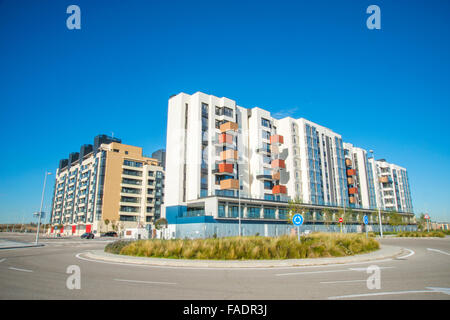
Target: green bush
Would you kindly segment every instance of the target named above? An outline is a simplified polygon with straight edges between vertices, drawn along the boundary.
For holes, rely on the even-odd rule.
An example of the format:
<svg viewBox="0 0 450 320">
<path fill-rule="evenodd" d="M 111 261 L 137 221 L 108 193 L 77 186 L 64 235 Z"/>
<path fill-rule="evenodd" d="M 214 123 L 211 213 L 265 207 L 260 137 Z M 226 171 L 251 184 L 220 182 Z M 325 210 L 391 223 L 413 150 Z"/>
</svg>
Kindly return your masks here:
<svg viewBox="0 0 450 320">
<path fill-rule="evenodd" d="M 344 256 L 364 253 L 379 249 L 379 244 L 374 238 L 366 238 L 365 235 L 357 234 L 318 233 L 304 236 L 300 243 L 295 236 L 267 237 L 255 236 L 200 239 L 189 240 L 185 239 L 167 240 L 154 239 L 150 240 L 129 241 L 117 241 L 106 246 L 105 251 L 118 254 L 137 256 L 166 258 L 189 259 L 237 260 L 260 259 L 289 259 Z"/>
</svg>

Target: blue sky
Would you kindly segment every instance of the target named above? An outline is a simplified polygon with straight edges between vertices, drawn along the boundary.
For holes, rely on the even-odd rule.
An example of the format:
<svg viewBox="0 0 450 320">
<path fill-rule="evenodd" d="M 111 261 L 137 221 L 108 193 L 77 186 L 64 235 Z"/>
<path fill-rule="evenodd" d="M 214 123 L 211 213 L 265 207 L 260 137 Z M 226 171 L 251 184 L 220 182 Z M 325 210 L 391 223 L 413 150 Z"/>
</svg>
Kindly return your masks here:
<svg viewBox="0 0 450 320">
<path fill-rule="evenodd" d="M 199 91 L 236 100 L 239 105 L 249 108 L 259 106 L 281 116 L 303 117 L 330 128 L 342 135 L 344 140 L 362 148 L 373 149 L 377 157 L 408 168 L 415 212 L 429 212 L 433 220 L 450 220 L 450 136 L 448 126 L 450 115 L 450 2 L 446 1 L 241 1 L 79 1 L 30 1 L 0 0 L 0 107 L 2 147 L 0 162 L 0 223 L 30 221 L 32 212 L 39 210 L 44 170 L 55 172 L 59 160 L 86 143 L 91 143 L 95 134 L 112 132 L 125 143 L 142 146 L 146 154 L 165 146 L 168 96 L 181 92 L 192 93 Z M 81 30 L 68 30 L 66 7 L 76 3 L 81 9 Z M 381 30 L 368 30 L 366 8 L 375 3 L 381 8 Z M 46 187 L 45 209 L 50 208 L 53 179 Z"/>
</svg>

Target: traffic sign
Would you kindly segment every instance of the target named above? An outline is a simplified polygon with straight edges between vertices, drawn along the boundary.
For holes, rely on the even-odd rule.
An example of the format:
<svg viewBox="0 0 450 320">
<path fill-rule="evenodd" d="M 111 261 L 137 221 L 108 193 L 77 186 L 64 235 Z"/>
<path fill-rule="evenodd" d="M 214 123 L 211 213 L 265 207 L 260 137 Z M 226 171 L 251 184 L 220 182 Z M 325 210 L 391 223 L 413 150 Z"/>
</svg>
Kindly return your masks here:
<svg viewBox="0 0 450 320">
<path fill-rule="evenodd" d="M 343 218 L 341 216 L 339 219 L 339 223 L 342 223 L 343 222 Z"/>
<path fill-rule="evenodd" d="M 425 214 L 424 219 L 430 219 L 430 216 L 427 214 Z"/>
<path fill-rule="evenodd" d="M 369 222 L 368 216 L 366 214 L 363 218 L 364 225 L 365 223 L 367 225 Z"/>
<path fill-rule="evenodd" d="M 292 220 L 294 225 L 299 226 L 303 224 L 303 216 L 299 214 L 296 214 L 294 215 Z"/>
</svg>

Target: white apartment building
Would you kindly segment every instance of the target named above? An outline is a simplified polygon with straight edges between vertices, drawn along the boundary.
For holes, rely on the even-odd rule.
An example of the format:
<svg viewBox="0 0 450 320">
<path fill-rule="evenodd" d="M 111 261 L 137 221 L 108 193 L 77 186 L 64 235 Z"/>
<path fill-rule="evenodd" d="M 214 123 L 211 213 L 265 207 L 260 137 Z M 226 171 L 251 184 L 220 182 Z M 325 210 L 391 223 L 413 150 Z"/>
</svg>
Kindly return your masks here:
<svg viewBox="0 0 450 320">
<path fill-rule="evenodd" d="M 302 118 L 298 119 L 290 118 L 276 119 L 266 110 L 256 107 L 249 109 L 239 106 L 232 100 L 198 92 L 191 95 L 182 92 L 169 98 L 168 113 L 166 159 L 165 214 L 174 237 L 193 237 L 200 227 L 204 234 L 212 234 L 222 224 L 221 234 L 236 234 L 235 223 L 239 214 L 249 234 L 256 231 L 261 234 L 275 234 L 285 228 L 288 199 L 299 199 L 310 206 L 311 211 L 305 214 L 312 219 L 321 219 L 320 211 L 326 207 L 352 207 L 358 212 L 374 208 L 375 194 L 372 174 L 368 165 L 366 152 L 349 144 L 346 157 L 342 136 L 327 128 Z"/>
</svg>

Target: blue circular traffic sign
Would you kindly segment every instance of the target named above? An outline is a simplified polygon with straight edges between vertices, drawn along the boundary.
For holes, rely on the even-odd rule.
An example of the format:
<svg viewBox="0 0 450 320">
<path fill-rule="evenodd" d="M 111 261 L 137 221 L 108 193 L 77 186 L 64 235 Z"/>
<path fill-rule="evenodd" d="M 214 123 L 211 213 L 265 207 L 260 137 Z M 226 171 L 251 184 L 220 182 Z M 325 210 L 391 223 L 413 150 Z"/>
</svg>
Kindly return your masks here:
<svg viewBox="0 0 450 320">
<path fill-rule="evenodd" d="M 303 224 L 303 216 L 299 214 L 295 214 L 292 219 L 294 225 L 299 226 Z"/>
<path fill-rule="evenodd" d="M 369 222 L 368 216 L 366 214 L 363 218 L 364 225 L 365 223 L 367 225 Z"/>
</svg>

